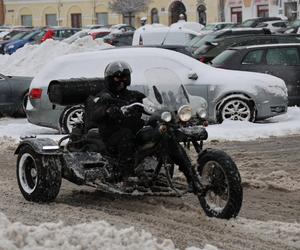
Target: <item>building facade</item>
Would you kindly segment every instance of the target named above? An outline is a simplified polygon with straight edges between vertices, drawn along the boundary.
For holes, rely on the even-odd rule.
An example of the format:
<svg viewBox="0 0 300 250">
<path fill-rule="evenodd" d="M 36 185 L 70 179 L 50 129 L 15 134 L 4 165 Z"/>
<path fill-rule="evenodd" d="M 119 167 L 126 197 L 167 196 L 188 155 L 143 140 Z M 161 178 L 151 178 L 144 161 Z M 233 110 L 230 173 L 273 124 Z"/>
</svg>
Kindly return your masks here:
<svg viewBox="0 0 300 250">
<path fill-rule="evenodd" d="M 241 22 L 247 19 L 254 17 L 259 17 L 280 16 L 284 16 L 288 18 L 288 20 L 292 21 L 298 19 L 300 15 L 300 0 L 227 0 L 225 4 L 225 21 Z"/>
<path fill-rule="evenodd" d="M 109 8 L 109 0 L 4 0 L 5 8 L 5 24 L 10 25 L 41 26 L 60 26 L 79 27 L 92 24 L 107 24 L 128 23 L 130 17 L 112 12 Z M 177 21 L 180 14 L 184 14 L 187 21 L 195 21 L 205 24 L 209 22 L 215 22 L 220 20 L 219 0 L 157 0 L 152 0 L 146 10 L 143 12 L 134 13 L 130 18 L 133 26 L 139 27 L 141 18 L 146 16 L 149 23 L 160 23 L 168 25 Z"/>
</svg>

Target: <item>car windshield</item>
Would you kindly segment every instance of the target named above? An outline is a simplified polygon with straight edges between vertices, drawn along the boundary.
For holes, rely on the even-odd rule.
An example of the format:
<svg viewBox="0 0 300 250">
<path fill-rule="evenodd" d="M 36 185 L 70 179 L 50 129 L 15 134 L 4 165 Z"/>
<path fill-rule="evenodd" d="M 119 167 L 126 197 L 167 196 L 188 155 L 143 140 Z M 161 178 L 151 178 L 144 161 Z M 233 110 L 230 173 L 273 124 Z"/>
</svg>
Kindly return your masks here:
<svg viewBox="0 0 300 250">
<path fill-rule="evenodd" d="M 212 30 L 217 26 L 215 24 L 208 24 L 201 30 Z"/>
<path fill-rule="evenodd" d="M 240 23 L 239 27 L 252 27 L 252 26 L 255 22 L 257 20 L 248 20 L 244 21 L 241 25 Z"/>
<path fill-rule="evenodd" d="M 220 33 L 216 34 L 218 33 L 213 33 L 200 37 L 199 36 L 195 38 L 189 43 L 189 47 L 196 48 L 200 47 L 204 45 L 208 42 L 212 42 L 218 35 Z M 198 38 L 197 40 L 195 39 Z M 194 41 L 193 43 L 191 42 Z"/>
<path fill-rule="evenodd" d="M 40 32 L 34 31 L 36 32 L 32 32 L 23 37 L 24 40 L 30 39 L 31 38 L 35 35 L 39 33 Z"/>
<path fill-rule="evenodd" d="M 148 108 L 150 107 L 155 110 L 167 110 L 171 112 L 176 111 L 183 105 L 187 105 L 191 106 L 196 111 L 196 106 L 206 102 L 203 98 L 190 95 L 182 84 L 182 83 L 178 75 L 173 71 L 169 69 L 165 68 L 157 67 L 159 68 L 152 68 L 145 71 L 145 78 L 147 83 L 146 98 L 142 101 Z"/>
<path fill-rule="evenodd" d="M 223 65 L 226 60 L 230 57 L 236 53 L 236 50 L 228 49 L 230 50 L 227 50 L 223 51 L 223 52 L 213 59 L 211 63 L 214 65 Z"/>
<path fill-rule="evenodd" d="M 12 40 L 17 40 L 23 38 L 26 34 L 27 36 L 28 32 L 21 32 L 19 33 L 18 33 L 11 37 Z"/>
<path fill-rule="evenodd" d="M 300 26 L 300 20 L 294 20 L 296 21 L 292 22 L 291 27 L 296 27 Z"/>
</svg>

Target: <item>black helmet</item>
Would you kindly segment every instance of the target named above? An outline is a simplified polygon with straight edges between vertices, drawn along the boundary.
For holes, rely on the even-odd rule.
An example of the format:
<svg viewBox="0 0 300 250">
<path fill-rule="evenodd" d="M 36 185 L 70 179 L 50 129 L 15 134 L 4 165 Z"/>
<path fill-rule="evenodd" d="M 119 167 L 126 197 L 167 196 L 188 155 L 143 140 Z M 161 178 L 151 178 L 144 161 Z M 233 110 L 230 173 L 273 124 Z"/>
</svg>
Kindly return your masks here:
<svg viewBox="0 0 300 250">
<path fill-rule="evenodd" d="M 125 62 L 121 61 L 117 61 L 109 64 L 107 66 L 104 73 L 105 80 L 108 85 L 108 88 L 113 92 L 119 92 L 123 90 L 128 86 L 131 84 L 131 73 L 132 71 L 130 65 Z M 119 88 L 122 84 L 124 88 L 119 89 Z"/>
</svg>

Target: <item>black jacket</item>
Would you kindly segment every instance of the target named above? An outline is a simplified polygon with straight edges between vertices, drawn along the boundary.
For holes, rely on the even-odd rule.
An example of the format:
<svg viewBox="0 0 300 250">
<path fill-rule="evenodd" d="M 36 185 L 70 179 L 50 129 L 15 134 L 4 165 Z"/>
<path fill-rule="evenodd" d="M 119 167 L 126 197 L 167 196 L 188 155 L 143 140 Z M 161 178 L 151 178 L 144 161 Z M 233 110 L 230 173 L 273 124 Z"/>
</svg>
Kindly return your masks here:
<svg viewBox="0 0 300 250">
<path fill-rule="evenodd" d="M 137 91 L 128 90 L 124 90 L 121 94 L 117 95 L 112 92 L 107 88 L 103 90 L 93 98 L 94 107 L 91 107 L 90 110 L 91 120 L 97 125 L 99 129 L 99 133 L 103 136 L 104 139 L 110 137 L 113 133 L 117 131 L 121 128 L 128 128 L 135 134 L 143 126 L 143 122 L 141 119 L 143 109 L 139 107 L 135 107 L 131 109 L 126 115 L 122 115 L 120 108 L 123 106 L 131 104 L 137 102 L 142 103 L 143 98 L 145 98 L 145 95 Z M 111 115 L 108 111 L 113 108 L 118 114 Z"/>
</svg>

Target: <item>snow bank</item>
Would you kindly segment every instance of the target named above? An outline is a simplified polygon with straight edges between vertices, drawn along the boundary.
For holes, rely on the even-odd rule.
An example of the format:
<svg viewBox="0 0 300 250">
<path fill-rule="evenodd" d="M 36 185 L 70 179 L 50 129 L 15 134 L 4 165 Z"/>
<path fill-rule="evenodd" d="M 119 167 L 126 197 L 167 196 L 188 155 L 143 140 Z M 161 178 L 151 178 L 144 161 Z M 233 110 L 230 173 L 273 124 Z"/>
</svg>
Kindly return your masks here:
<svg viewBox="0 0 300 250">
<path fill-rule="evenodd" d="M 12 55 L 0 55 L 0 69 L 2 74 L 12 75 L 35 76 L 40 69 L 46 64 L 55 58 L 64 55 L 75 53 L 90 51 L 94 51 L 111 47 L 110 45 L 103 43 L 102 39 L 98 39 L 94 40 L 89 36 L 79 39 L 71 44 L 53 40 L 47 40 L 43 43 L 39 45 L 26 45 L 22 48 L 18 50 Z"/>
<path fill-rule="evenodd" d="M 259 123 L 255 123 L 240 121 L 225 121 L 221 124 L 217 124 L 208 126 L 207 129 L 209 137 L 209 140 L 230 140 L 245 141 L 254 140 L 260 138 L 266 138 L 276 136 L 283 136 L 296 134 L 300 134 L 300 107 L 289 107 L 287 113 L 282 115 L 271 118 L 263 121 Z"/>
<path fill-rule="evenodd" d="M 4 215 L 0 213 L 0 249 L 11 249 L 9 250 L 22 249 L 34 250 L 61 249 L 76 250 L 80 249 L 115 250 L 141 250 L 175 250 L 176 248 L 171 240 L 167 240 L 159 241 L 150 234 L 144 231 L 138 232 L 132 227 L 123 229 L 117 229 L 106 222 L 102 221 L 81 224 L 73 226 L 64 226 L 63 223 L 44 223 L 37 226 L 27 226 L 20 223 L 11 223 Z M 217 248 L 207 244 L 203 250 L 217 250 Z M 202 250 L 198 248 L 193 247 L 186 250 Z"/>
</svg>

